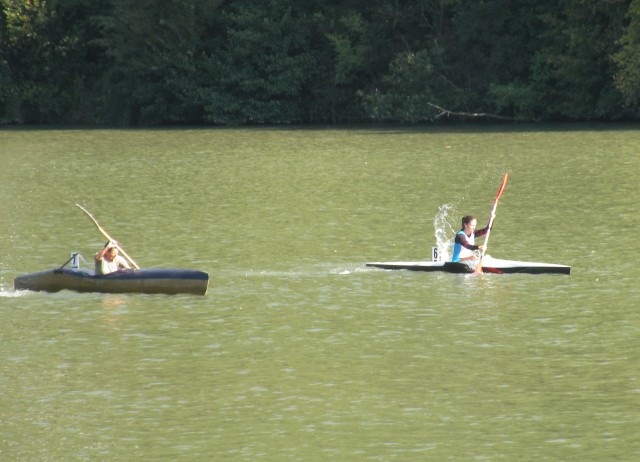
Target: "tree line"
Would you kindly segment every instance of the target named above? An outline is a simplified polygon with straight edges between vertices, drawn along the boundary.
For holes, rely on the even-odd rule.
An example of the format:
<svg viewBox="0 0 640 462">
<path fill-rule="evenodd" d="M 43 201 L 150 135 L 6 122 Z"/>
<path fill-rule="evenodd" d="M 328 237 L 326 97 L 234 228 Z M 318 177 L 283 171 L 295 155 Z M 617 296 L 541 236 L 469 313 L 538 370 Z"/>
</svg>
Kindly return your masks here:
<svg viewBox="0 0 640 462">
<path fill-rule="evenodd" d="M 182 124 L 211 125 L 353 123 L 426 123 L 438 120 L 490 119 L 516 121 L 634 121 L 640 119 L 640 0 L 159 0 L 0 0 L 0 124 L 73 124 L 135 126 Z"/>
</svg>

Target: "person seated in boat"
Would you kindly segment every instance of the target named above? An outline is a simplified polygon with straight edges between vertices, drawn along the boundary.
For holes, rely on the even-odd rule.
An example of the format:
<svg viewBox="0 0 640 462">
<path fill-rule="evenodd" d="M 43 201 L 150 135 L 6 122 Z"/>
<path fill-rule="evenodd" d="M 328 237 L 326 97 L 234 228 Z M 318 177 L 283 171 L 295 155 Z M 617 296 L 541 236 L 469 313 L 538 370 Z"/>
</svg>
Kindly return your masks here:
<svg viewBox="0 0 640 462">
<path fill-rule="evenodd" d="M 471 215 L 468 215 L 462 218 L 462 229 L 458 231 L 455 237 L 452 258 L 451 262 L 469 262 L 479 259 L 473 252 L 476 250 L 482 251 L 484 249 L 483 245 L 475 245 L 475 237 L 483 236 L 486 235 L 489 230 L 488 226 L 480 230 L 476 229 L 477 225 L 477 221 L 475 217 Z"/>
<path fill-rule="evenodd" d="M 130 269 L 130 266 L 124 258 L 118 254 L 118 246 L 117 242 L 110 241 L 105 244 L 104 248 L 95 255 L 95 275 L 104 275 L 124 269 Z"/>
</svg>

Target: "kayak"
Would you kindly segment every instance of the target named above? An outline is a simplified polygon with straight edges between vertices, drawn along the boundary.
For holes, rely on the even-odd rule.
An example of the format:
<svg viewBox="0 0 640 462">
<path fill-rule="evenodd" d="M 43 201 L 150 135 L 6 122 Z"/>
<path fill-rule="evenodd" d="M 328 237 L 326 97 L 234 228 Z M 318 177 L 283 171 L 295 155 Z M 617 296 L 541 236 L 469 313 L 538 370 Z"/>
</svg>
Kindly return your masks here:
<svg viewBox="0 0 640 462">
<path fill-rule="evenodd" d="M 95 275 L 94 271 L 87 269 L 62 267 L 23 275 L 16 277 L 14 281 L 14 289 L 35 291 L 56 292 L 63 290 L 69 290 L 81 292 L 119 293 L 168 294 L 168 295 L 183 294 L 205 295 L 207 290 L 209 277 L 207 273 L 202 271 L 181 269 L 145 269 L 123 270 L 105 275 Z"/>
<path fill-rule="evenodd" d="M 140 267 L 104 229 L 87 209 L 80 205 L 76 204 L 90 219 L 110 244 L 118 250 L 134 269 L 128 269 L 117 271 L 104 275 L 96 275 L 94 271 L 90 269 L 80 268 L 80 260 L 85 261 L 78 252 L 72 252 L 71 257 L 60 267 L 19 276 L 14 279 L 14 289 L 35 291 L 56 292 L 63 290 L 70 290 L 80 292 L 115 293 L 169 294 L 167 295 L 183 294 L 206 295 L 209 277 L 207 273 L 202 271 L 181 269 L 145 269 Z M 71 268 L 66 267 L 71 262 Z"/>
<path fill-rule="evenodd" d="M 482 265 L 481 269 L 483 273 L 507 274 L 514 273 L 543 274 L 551 273 L 566 274 L 570 274 L 571 268 L 570 266 L 556 264 L 497 259 L 489 256 L 485 256 L 482 261 Z M 374 262 L 366 263 L 366 267 L 372 267 L 393 270 L 436 271 L 454 273 L 473 273 L 476 266 L 461 262 L 426 261 L 404 262 Z"/>
</svg>

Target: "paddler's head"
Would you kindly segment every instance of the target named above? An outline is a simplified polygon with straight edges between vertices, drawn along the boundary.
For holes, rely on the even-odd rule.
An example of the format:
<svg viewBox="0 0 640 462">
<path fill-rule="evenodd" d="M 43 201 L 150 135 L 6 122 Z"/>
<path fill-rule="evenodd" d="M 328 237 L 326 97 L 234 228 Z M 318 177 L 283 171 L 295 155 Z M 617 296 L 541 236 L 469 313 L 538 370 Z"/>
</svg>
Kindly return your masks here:
<svg viewBox="0 0 640 462">
<path fill-rule="evenodd" d="M 118 254 L 118 248 L 116 244 L 112 242 L 108 242 L 106 248 L 107 246 L 107 252 L 106 250 L 105 257 L 106 257 L 108 261 L 113 261 Z"/>
<path fill-rule="evenodd" d="M 462 218 L 462 229 L 464 230 L 465 234 L 470 235 L 474 232 L 477 226 L 477 221 L 475 217 L 471 215 L 468 215 Z"/>
</svg>

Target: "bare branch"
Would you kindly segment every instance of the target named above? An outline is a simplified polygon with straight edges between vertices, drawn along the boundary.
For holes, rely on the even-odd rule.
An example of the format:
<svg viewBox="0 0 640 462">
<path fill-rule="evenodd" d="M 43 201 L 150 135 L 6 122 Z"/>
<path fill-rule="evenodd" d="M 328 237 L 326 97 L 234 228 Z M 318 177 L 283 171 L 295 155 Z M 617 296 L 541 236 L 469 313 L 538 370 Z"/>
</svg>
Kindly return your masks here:
<svg viewBox="0 0 640 462">
<path fill-rule="evenodd" d="M 435 116 L 436 119 L 445 116 L 449 117 L 451 116 L 464 117 L 485 118 L 497 120 L 510 121 L 516 121 L 516 118 L 512 117 L 500 116 L 500 115 L 485 113 L 475 113 L 463 112 L 451 111 L 429 102 L 427 104 L 441 112 Z"/>
</svg>

